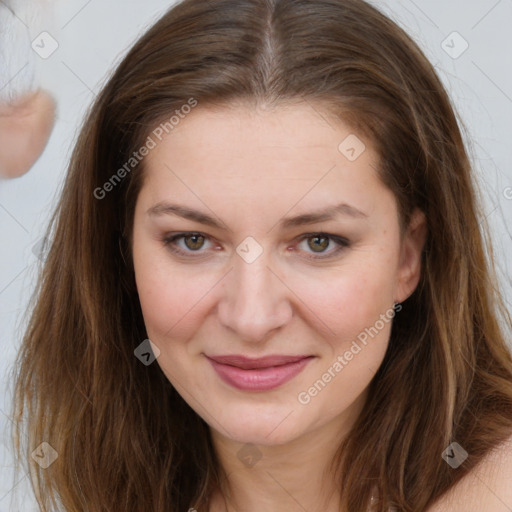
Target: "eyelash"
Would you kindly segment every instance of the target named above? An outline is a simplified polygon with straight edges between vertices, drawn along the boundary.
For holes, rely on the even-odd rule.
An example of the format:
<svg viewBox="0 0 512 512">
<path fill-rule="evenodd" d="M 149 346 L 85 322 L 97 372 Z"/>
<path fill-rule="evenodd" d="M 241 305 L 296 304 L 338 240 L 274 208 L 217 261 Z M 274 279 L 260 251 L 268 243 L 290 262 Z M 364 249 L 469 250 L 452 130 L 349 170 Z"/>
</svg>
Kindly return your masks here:
<svg viewBox="0 0 512 512">
<path fill-rule="evenodd" d="M 339 247 L 333 251 L 329 252 L 327 256 L 306 256 L 307 259 L 314 260 L 324 260 L 332 258 L 340 253 L 341 251 L 350 246 L 350 242 L 346 238 L 335 235 L 322 232 L 316 233 L 309 233 L 302 235 L 297 243 L 301 242 L 308 239 L 317 237 L 322 238 L 326 238 L 333 241 L 339 245 Z M 209 237 L 203 233 L 197 232 L 182 232 L 165 237 L 162 241 L 167 248 L 172 252 L 186 258 L 198 258 L 204 256 L 201 254 L 194 255 L 193 253 L 199 251 L 184 250 L 177 248 L 175 244 L 176 240 L 193 236 L 199 236 L 203 237 L 207 240 Z"/>
</svg>

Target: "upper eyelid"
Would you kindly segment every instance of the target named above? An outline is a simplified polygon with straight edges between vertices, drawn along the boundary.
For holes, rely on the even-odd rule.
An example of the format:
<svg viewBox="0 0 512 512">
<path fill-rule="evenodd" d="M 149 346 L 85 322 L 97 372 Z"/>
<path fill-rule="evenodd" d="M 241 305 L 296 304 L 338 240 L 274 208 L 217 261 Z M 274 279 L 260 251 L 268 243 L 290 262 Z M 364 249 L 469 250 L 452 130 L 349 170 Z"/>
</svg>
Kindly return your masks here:
<svg viewBox="0 0 512 512">
<path fill-rule="evenodd" d="M 168 239 L 184 237 L 198 235 L 210 240 L 216 240 L 216 238 L 212 236 L 199 231 L 188 231 L 184 232 L 174 232 L 164 235 L 163 239 Z M 323 231 L 314 231 L 312 232 L 304 233 L 293 238 L 293 240 L 299 240 L 315 236 L 324 236 L 333 239 L 339 239 L 344 240 L 348 242 L 347 238 L 343 236 L 330 233 Z"/>
</svg>

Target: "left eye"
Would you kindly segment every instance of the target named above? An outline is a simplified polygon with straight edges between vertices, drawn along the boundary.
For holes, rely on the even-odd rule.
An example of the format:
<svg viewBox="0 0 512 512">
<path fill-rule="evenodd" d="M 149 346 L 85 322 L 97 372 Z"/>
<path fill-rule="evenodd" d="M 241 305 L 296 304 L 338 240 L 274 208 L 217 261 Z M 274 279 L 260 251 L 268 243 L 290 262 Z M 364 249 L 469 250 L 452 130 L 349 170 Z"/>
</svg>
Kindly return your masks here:
<svg viewBox="0 0 512 512">
<path fill-rule="evenodd" d="M 331 257 L 339 253 L 340 251 L 349 246 L 348 240 L 342 237 L 325 233 L 314 233 L 305 235 L 301 238 L 301 242 L 306 241 L 308 247 L 312 249 L 314 253 L 321 254 L 322 256 L 306 256 L 311 259 L 318 259 Z M 339 246 L 337 248 L 328 252 L 325 251 L 332 241 Z"/>
<path fill-rule="evenodd" d="M 311 259 L 325 259 L 339 253 L 340 251 L 349 246 L 349 241 L 342 237 L 335 235 L 324 233 L 310 233 L 300 237 L 299 243 L 306 241 L 309 248 L 316 254 L 322 254 L 322 256 L 317 256 L 311 255 L 305 257 Z M 173 252 L 181 256 L 190 257 L 196 257 L 201 256 L 206 251 L 201 251 L 208 236 L 198 233 L 179 233 L 167 237 L 163 239 L 164 245 Z M 326 251 L 332 241 L 338 245 L 336 249 L 326 252 Z M 185 247 L 179 246 L 178 241 L 184 241 Z M 191 253 L 201 253 L 196 255 Z"/>
</svg>

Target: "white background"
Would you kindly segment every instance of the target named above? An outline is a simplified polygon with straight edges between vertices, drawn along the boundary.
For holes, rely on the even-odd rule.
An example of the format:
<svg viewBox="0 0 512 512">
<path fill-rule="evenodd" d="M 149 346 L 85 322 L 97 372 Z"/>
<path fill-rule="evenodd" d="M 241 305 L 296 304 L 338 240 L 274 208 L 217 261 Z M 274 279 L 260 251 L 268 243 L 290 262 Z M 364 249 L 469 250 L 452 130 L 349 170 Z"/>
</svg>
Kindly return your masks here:
<svg viewBox="0 0 512 512">
<path fill-rule="evenodd" d="M 28 174 L 18 179 L 0 182 L 0 386 L 0 512 L 37 510 L 25 473 L 15 479 L 8 440 L 12 385 L 9 372 L 19 346 L 26 319 L 26 305 L 35 282 L 38 259 L 32 250 L 43 235 L 64 176 L 71 149 L 86 109 L 103 84 L 108 73 L 119 61 L 135 39 L 172 5 L 172 0 L 125 0 L 119 3 L 112 0 L 58 0 L 55 20 L 29 26 L 31 41 L 46 29 L 57 41 L 60 47 L 47 59 L 36 58 L 39 81 L 59 101 L 56 125 L 48 146 L 40 159 Z M 512 41 L 512 0 L 433 0 L 388 0 L 373 2 L 407 30 L 419 44 L 439 72 L 468 131 L 468 143 L 485 201 L 485 211 L 492 228 L 502 285 L 509 307 L 512 302 L 512 240 L 509 227 L 512 216 L 512 71 L 511 67 Z M 465 40 L 469 46 L 457 59 L 449 55 L 442 46 L 450 45 L 452 56 L 463 48 Z"/>
</svg>

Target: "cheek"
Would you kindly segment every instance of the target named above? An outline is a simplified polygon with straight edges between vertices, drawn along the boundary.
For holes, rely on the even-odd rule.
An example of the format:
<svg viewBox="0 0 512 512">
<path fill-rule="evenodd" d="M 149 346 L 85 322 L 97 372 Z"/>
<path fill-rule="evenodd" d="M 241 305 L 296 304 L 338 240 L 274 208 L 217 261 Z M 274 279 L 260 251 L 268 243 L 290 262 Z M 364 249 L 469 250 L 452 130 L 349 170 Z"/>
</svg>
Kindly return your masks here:
<svg viewBox="0 0 512 512">
<path fill-rule="evenodd" d="M 374 324 L 376 320 L 393 305 L 393 294 L 396 277 L 394 273 L 394 256 L 393 252 L 377 254 L 369 250 L 365 250 L 365 254 L 356 255 L 345 263 L 336 268 L 330 269 L 323 273 L 312 272 L 293 277 L 292 285 L 294 292 L 317 316 L 329 329 L 331 335 L 336 334 L 338 339 L 343 339 L 354 336 L 359 331 Z"/>
<path fill-rule="evenodd" d="M 323 320 L 336 335 L 326 336 L 323 340 L 330 347 L 322 352 L 323 359 L 315 372 L 304 381 L 297 399 L 300 404 L 312 408 L 307 410 L 325 419 L 335 416 L 347 408 L 367 387 L 377 372 L 384 358 L 388 346 L 394 313 L 392 307 L 392 277 L 385 266 L 379 267 L 368 267 L 363 274 L 354 271 L 340 274 L 338 279 L 332 279 L 328 293 L 319 294 L 312 285 L 309 292 L 303 289 L 304 294 L 310 293 L 311 305 Z"/>
<path fill-rule="evenodd" d="M 201 300 L 206 290 L 212 286 L 211 280 L 199 276 L 187 278 L 187 274 L 167 266 L 160 265 L 154 261 L 145 263 L 141 258 L 136 275 L 136 281 L 140 303 L 148 333 L 156 338 L 160 338 L 164 336 L 180 337 L 185 336 L 188 330 L 187 326 L 194 322 L 194 317 L 201 309 Z"/>
<path fill-rule="evenodd" d="M 136 286 L 145 323 L 149 337 L 160 338 L 171 330 L 186 314 L 196 293 L 197 282 L 186 282 L 180 272 L 172 271 L 169 261 L 165 261 L 166 252 L 161 250 L 154 241 L 145 236 L 134 227 L 133 258 Z"/>
<path fill-rule="evenodd" d="M 140 233 L 134 228 L 133 258 L 137 290 L 147 332 L 150 339 L 160 345 L 165 344 L 166 339 L 189 340 L 203 323 L 212 305 L 211 301 L 217 287 L 221 282 L 222 274 L 205 265 L 197 264 L 184 264 L 173 261 L 173 256 L 164 248 L 162 242 L 157 242 L 144 233 Z"/>
</svg>

